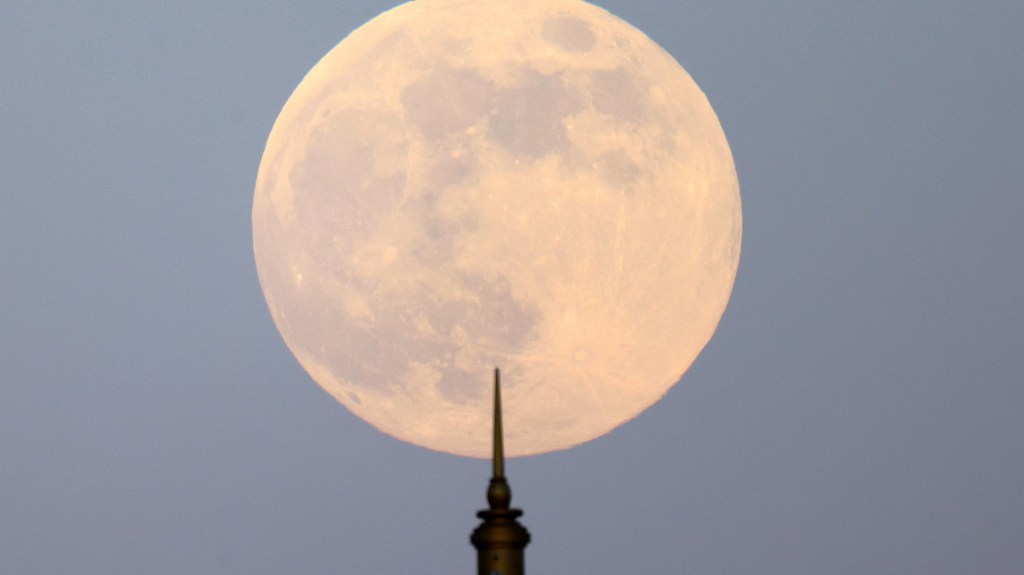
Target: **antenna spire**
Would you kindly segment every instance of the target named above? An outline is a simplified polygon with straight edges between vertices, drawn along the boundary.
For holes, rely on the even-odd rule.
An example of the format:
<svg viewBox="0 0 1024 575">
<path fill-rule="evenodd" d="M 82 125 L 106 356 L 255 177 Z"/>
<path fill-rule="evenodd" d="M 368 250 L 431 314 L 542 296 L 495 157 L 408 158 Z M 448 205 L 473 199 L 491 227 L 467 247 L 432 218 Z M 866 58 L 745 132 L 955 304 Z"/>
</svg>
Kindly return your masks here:
<svg viewBox="0 0 1024 575">
<path fill-rule="evenodd" d="M 523 514 L 521 510 L 510 508 L 511 490 L 505 477 L 501 396 L 500 385 L 500 372 L 496 367 L 494 383 L 493 456 L 492 467 L 493 473 L 487 491 L 487 498 L 490 508 L 476 513 L 482 522 L 472 533 L 470 540 L 478 553 L 478 575 L 523 575 L 524 571 L 523 551 L 530 540 L 530 534 L 516 519 Z"/>
<path fill-rule="evenodd" d="M 495 367 L 494 378 L 494 408 L 493 431 L 493 476 L 496 478 L 504 478 L 504 460 L 503 437 L 502 412 L 501 400 L 500 377 L 500 370 Z"/>
<path fill-rule="evenodd" d="M 509 510 L 511 501 L 511 491 L 504 474 L 504 459 L 502 414 L 500 380 L 500 370 L 495 368 L 494 391 L 493 447 L 492 476 L 487 492 L 487 497 L 491 510 Z"/>
</svg>

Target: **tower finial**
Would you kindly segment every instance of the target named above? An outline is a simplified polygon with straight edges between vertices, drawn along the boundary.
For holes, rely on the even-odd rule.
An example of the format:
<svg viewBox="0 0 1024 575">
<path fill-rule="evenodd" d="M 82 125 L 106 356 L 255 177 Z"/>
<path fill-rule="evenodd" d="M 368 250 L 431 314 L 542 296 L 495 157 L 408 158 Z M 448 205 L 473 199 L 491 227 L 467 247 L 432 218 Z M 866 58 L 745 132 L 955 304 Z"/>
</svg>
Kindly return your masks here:
<svg viewBox="0 0 1024 575">
<path fill-rule="evenodd" d="M 493 445 L 492 477 L 487 492 L 487 498 L 492 510 L 506 510 L 510 508 L 511 496 L 511 490 L 504 475 L 504 460 L 502 414 L 500 382 L 500 370 L 495 367 L 494 394 Z"/>
<path fill-rule="evenodd" d="M 483 521 L 472 533 L 470 541 L 477 550 L 478 575 L 524 575 L 524 549 L 530 541 L 530 534 L 516 519 L 522 515 L 522 510 L 510 508 L 511 492 L 504 474 L 504 460 L 502 414 L 500 384 L 500 372 L 496 367 L 494 384 L 493 457 L 493 475 L 487 490 L 487 497 L 490 508 L 476 513 Z"/>
<path fill-rule="evenodd" d="M 494 478 L 504 478 L 504 460 L 503 437 L 502 412 L 501 400 L 500 377 L 500 369 L 495 367 L 494 378 L 494 409 L 493 432 L 493 474 Z"/>
</svg>

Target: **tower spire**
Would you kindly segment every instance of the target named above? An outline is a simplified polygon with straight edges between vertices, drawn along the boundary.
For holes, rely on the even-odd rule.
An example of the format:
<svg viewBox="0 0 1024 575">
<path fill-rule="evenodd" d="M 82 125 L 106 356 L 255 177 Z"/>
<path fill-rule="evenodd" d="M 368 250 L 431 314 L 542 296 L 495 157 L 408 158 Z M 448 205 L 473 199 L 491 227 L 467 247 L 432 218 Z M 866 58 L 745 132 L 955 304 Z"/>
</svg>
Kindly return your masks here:
<svg viewBox="0 0 1024 575">
<path fill-rule="evenodd" d="M 492 462 L 492 475 L 487 492 L 487 498 L 490 508 L 476 513 L 483 521 L 473 532 L 470 539 L 478 553 L 478 575 L 524 575 L 523 551 L 530 540 L 529 532 L 516 519 L 523 514 L 521 510 L 510 508 L 511 490 L 505 477 L 502 415 L 500 381 L 500 372 L 496 367 L 494 385 L 493 453 Z"/>
<path fill-rule="evenodd" d="M 500 380 L 500 370 L 495 367 L 494 382 L 493 449 L 493 475 L 495 478 L 504 477 L 504 464 L 503 431 Z"/>
<path fill-rule="evenodd" d="M 503 434 L 500 377 L 500 370 L 496 368 L 494 379 L 494 404 L 493 425 L 492 476 L 487 492 L 487 499 L 492 510 L 500 509 L 505 510 L 509 509 L 511 498 L 511 491 L 504 474 L 504 459 Z"/>
</svg>

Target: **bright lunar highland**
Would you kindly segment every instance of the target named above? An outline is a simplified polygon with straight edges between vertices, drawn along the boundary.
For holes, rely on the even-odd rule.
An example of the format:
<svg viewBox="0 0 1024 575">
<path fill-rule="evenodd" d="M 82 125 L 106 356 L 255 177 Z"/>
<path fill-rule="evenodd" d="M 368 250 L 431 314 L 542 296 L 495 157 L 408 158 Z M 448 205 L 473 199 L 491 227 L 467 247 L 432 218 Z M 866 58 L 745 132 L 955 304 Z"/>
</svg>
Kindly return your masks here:
<svg viewBox="0 0 1024 575">
<path fill-rule="evenodd" d="M 338 44 L 311 70 L 289 98 L 272 129 L 258 173 L 253 208 L 254 249 L 261 285 L 273 318 L 289 348 L 311 377 L 347 408 L 387 434 L 418 445 L 462 455 L 485 457 L 490 453 L 491 375 L 495 366 L 503 369 L 506 451 L 513 456 L 563 449 L 607 433 L 654 403 L 684 374 L 714 333 L 729 298 L 738 266 L 742 230 L 739 188 L 731 153 L 717 117 L 702 92 L 677 62 L 641 32 L 599 8 L 577 0 L 417 0 L 381 14 Z"/>
</svg>

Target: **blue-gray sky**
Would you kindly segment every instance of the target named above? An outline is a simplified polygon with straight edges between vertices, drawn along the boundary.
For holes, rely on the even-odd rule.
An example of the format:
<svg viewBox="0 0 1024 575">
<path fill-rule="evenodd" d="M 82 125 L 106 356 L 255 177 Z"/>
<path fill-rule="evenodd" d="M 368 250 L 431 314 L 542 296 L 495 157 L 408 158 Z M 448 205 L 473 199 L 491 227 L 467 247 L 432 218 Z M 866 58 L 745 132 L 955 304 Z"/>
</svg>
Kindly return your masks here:
<svg viewBox="0 0 1024 575">
<path fill-rule="evenodd" d="M 605 437 L 568 451 L 509 462 L 510 481 L 534 539 L 526 554 L 529 573 L 1021 573 L 1024 565 L 1024 162 L 1024 8 L 1019 2 L 764 3 L 613 0 L 601 4 L 662 43 L 701 85 L 719 115 L 735 156 L 744 204 L 744 247 L 735 291 L 717 334 L 682 382 L 642 416 Z M 394 4 L 380 1 L 88 3 L 5 1 L 0 13 L 0 572 L 13 574 L 350 573 L 472 573 L 475 560 L 467 539 L 484 499 L 487 463 L 423 450 L 384 436 L 346 411 L 310 380 L 282 343 L 263 302 L 252 259 L 250 213 L 255 175 L 269 130 L 285 100 L 309 68 L 352 29 Z"/>
</svg>

